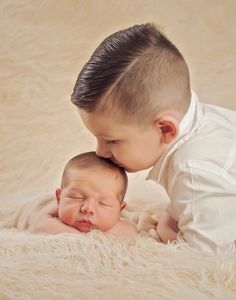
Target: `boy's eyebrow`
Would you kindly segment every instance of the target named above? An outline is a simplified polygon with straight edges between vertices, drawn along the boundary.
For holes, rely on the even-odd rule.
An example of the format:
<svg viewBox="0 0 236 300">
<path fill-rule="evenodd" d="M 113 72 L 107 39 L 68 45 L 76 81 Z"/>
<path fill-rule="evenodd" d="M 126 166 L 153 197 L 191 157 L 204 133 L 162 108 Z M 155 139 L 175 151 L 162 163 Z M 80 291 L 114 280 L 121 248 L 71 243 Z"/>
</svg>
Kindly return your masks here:
<svg viewBox="0 0 236 300">
<path fill-rule="evenodd" d="M 114 136 L 108 135 L 104 135 L 100 134 L 95 136 L 100 137 L 107 139 L 110 139 L 108 138 L 112 139 L 111 138 L 114 139 Z"/>
</svg>

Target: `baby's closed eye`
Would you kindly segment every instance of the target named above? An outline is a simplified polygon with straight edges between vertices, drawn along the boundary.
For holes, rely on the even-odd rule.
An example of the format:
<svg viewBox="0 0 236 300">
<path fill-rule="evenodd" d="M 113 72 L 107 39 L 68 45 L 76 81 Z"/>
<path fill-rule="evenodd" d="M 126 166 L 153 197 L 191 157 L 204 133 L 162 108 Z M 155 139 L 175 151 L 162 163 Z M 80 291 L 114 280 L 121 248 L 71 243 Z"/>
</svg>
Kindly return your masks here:
<svg viewBox="0 0 236 300">
<path fill-rule="evenodd" d="M 64 198 L 64 203 L 72 203 L 70 204 L 75 203 L 80 203 L 84 201 L 84 198 L 83 197 L 73 196 L 68 196 Z"/>
<path fill-rule="evenodd" d="M 109 207 L 111 206 L 107 203 L 100 201 L 99 204 L 103 206 Z"/>
</svg>

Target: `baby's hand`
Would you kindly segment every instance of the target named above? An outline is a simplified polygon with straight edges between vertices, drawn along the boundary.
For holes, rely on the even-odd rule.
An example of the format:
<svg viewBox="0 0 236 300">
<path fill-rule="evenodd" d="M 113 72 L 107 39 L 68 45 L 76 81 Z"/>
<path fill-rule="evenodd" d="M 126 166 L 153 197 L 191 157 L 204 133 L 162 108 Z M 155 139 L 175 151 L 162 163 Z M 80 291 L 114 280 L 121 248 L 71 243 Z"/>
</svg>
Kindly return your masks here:
<svg viewBox="0 0 236 300">
<path fill-rule="evenodd" d="M 52 205 L 48 207 L 46 207 L 43 211 L 39 213 L 39 215 L 34 217 L 34 218 L 29 226 L 29 230 L 34 233 L 46 233 L 50 234 L 69 233 L 77 233 L 78 235 L 79 231 L 78 230 L 72 227 L 65 224 L 59 220 L 57 211 L 57 207 L 56 205 Z"/>
<path fill-rule="evenodd" d="M 139 218 L 138 221 L 137 228 L 140 233 L 140 231 L 144 231 L 149 232 L 147 233 L 158 241 L 161 242 L 161 240 L 157 232 L 158 220 L 157 216 L 155 215 L 151 215 L 147 213 L 143 213 Z"/>
<path fill-rule="evenodd" d="M 156 215 L 150 215 L 150 214 L 146 212 L 141 212 L 139 216 L 137 222 L 137 228 L 138 232 L 144 231 L 149 232 L 151 231 L 149 230 L 156 230 L 156 228 L 158 223 L 158 219 Z"/>
<path fill-rule="evenodd" d="M 131 223 L 135 225 L 136 225 L 137 231 L 139 232 L 143 231 L 148 232 L 151 230 L 149 229 L 156 229 L 158 222 L 158 218 L 156 215 L 145 212 L 135 211 L 129 211 L 125 210 L 122 212 L 122 216 Z"/>
</svg>

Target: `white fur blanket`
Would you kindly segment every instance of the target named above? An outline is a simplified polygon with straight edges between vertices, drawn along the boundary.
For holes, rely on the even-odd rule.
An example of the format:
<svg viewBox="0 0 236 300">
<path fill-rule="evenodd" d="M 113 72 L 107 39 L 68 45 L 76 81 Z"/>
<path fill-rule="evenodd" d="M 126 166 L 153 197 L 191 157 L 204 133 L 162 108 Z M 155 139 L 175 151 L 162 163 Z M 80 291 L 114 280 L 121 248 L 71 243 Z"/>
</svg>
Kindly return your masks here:
<svg viewBox="0 0 236 300">
<path fill-rule="evenodd" d="M 183 245 L 165 245 L 157 242 L 147 232 L 146 215 L 157 215 L 164 209 L 168 200 L 160 188 L 149 182 L 145 182 L 145 172 L 129 175 L 129 187 L 126 199 L 129 205 L 125 217 L 134 222 L 141 221 L 140 226 L 143 231 L 137 238 L 129 240 L 111 237 L 96 231 L 87 234 L 75 235 L 68 234 L 58 235 L 35 235 L 23 230 L 27 225 L 27 220 L 40 209 L 35 198 L 44 199 L 45 194 L 52 193 L 59 183 L 64 165 L 67 160 L 78 153 L 95 149 L 95 140 L 84 128 L 75 109 L 70 102 L 70 95 L 79 70 L 88 59 L 94 49 L 108 34 L 136 23 L 153 21 L 161 25 L 165 32 L 182 51 L 190 67 L 193 89 L 197 91 L 202 101 L 214 103 L 236 109 L 235 94 L 236 63 L 235 48 L 236 20 L 235 16 L 236 4 L 235 0 L 215 1 L 172 1 L 150 0 L 141 1 L 71 0 L 40 0 L 36 1 L 22 0 L 1 0 L 0 8 L 0 195 L 0 299 L 57 299 L 104 299 L 115 300 L 132 299 L 231 300 L 236 299 L 236 254 L 210 255 L 198 253 Z"/>
<path fill-rule="evenodd" d="M 16 209 L 14 213 L 7 213 L 2 217 L 0 236 L 1 240 L 0 255 L 1 262 L 0 283 L 0 293 L 1 299 L 133 299 L 229 299 L 234 299 L 236 290 L 236 265 L 235 254 L 230 254 L 226 256 L 208 255 L 198 253 L 184 245 L 177 244 L 165 245 L 158 242 L 144 231 L 140 233 L 138 237 L 133 239 L 116 238 L 97 231 L 80 235 L 68 234 L 55 235 L 33 234 L 21 229 L 27 229 L 31 218 L 33 218 L 52 201 L 52 196 L 42 197 L 36 201 L 31 201 Z M 136 208 L 129 208 L 125 215 L 127 219 L 135 222 L 133 217 L 147 216 Z M 20 229 L 13 229 L 14 225 Z"/>
</svg>

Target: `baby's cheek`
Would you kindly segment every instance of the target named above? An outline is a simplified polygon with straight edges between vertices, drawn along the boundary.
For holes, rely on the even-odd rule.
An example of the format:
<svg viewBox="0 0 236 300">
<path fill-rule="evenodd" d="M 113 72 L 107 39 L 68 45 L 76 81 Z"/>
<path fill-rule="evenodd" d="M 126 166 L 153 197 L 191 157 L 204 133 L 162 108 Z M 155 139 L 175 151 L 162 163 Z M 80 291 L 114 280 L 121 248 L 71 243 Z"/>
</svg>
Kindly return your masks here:
<svg viewBox="0 0 236 300">
<path fill-rule="evenodd" d="M 120 214 L 116 211 L 112 211 L 108 213 L 107 211 L 106 214 L 103 215 L 103 219 L 105 223 L 109 224 L 110 226 L 114 226 L 118 221 L 120 218 Z"/>
<path fill-rule="evenodd" d="M 72 210 L 65 208 L 62 207 L 59 211 L 58 216 L 59 214 L 59 219 L 66 224 L 71 225 L 73 224 L 73 218 L 74 220 L 73 212 Z"/>
</svg>

